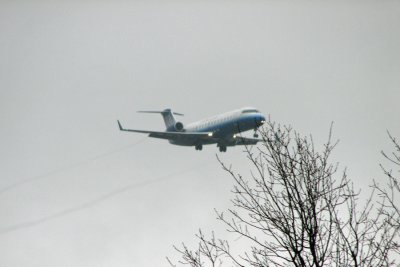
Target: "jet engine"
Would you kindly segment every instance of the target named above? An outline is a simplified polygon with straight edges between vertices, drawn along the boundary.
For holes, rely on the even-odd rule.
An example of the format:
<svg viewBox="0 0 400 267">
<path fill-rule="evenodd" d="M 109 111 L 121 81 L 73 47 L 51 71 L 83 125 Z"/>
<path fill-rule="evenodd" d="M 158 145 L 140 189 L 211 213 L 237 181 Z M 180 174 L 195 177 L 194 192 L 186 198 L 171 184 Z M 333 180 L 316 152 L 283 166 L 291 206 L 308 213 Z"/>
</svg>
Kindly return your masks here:
<svg viewBox="0 0 400 267">
<path fill-rule="evenodd" d="M 174 126 L 175 130 L 179 132 L 184 130 L 184 127 L 183 123 L 179 122 L 176 122 Z"/>
</svg>

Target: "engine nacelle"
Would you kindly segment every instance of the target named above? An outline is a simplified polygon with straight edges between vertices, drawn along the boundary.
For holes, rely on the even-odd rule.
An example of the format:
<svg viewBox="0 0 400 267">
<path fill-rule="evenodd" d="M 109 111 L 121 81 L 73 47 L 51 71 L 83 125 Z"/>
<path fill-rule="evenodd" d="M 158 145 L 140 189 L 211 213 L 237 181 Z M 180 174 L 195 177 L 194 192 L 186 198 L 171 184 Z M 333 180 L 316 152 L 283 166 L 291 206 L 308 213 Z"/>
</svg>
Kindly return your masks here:
<svg viewBox="0 0 400 267">
<path fill-rule="evenodd" d="M 184 130 L 184 126 L 183 123 L 179 122 L 176 122 L 174 126 L 175 130 L 181 132 L 179 131 L 183 131 Z"/>
</svg>

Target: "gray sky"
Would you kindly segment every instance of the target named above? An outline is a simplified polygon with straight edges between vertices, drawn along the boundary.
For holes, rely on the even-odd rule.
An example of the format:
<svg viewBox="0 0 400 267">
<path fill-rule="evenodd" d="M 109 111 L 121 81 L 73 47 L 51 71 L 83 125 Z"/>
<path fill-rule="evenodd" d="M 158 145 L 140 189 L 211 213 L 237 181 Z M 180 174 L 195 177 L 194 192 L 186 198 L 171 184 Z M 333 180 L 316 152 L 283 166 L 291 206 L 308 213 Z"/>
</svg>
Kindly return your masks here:
<svg viewBox="0 0 400 267">
<path fill-rule="evenodd" d="M 206 146 L 201 153 L 191 148 L 171 146 L 163 140 L 145 139 L 143 135 L 118 132 L 116 118 L 132 128 L 163 130 L 164 125 L 159 115 L 136 114 L 136 110 L 169 108 L 187 115 L 181 119 L 184 123 L 244 106 L 254 106 L 279 123 L 292 125 L 303 134 L 312 134 L 319 145 L 326 139 L 331 121 L 335 121 L 334 134 L 341 140 L 333 159 L 348 167 L 351 180 L 366 191 L 373 178 L 383 181 L 378 163 L 382 161 L 379 151 L 390 148 L 385 129 L 400 137 L 399 111 L 400 87 L 400 3 L 396 1 L 214 1 L 59 1 L 29 2 L 1 1 L 0 6 L 0 152 L 0 238 L 0 266 L 166 266 L 165 256 L 174 254 L 171 246 L 182 241 L 190 243 L 199 227 L 209 230 L 216 228 L 222 236 L 227 237 L 215 219 L 213 208 L 222 210 L 228 207 L 232 180 L 222 171 L 215 158 L 216 146 Z M 221 158 L 245 172 L 248 165 L 240 148 L 230 148 Z"/>
</svg>

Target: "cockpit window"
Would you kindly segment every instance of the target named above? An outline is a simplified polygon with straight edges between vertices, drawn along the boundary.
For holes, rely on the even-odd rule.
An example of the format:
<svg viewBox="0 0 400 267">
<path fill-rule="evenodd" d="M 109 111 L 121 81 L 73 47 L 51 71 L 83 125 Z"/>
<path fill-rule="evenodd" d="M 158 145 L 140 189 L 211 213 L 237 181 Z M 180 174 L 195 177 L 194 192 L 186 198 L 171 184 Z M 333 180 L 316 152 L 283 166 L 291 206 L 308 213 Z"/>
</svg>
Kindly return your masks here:
<svg viewBox="0 0 400 267">
<path fill-rule="evenodd" d="M 245 109 L 247 110 L 243 110 L 242 113 L 259 113 L 259 111 L 255 109 Z"/>
</svg>

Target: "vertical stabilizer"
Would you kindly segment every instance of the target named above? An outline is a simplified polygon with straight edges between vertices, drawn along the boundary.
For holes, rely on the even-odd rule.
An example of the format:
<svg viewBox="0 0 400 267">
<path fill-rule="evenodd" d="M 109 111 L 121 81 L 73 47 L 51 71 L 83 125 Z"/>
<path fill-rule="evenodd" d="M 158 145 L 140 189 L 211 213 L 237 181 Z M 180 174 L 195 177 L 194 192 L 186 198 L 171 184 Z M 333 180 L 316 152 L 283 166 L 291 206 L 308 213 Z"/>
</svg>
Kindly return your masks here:
<svg viewBox="0 0 400 267">
<path fill-rule="evenodd" d="M 163 116 L 164 122 L 166 126 L 166 130 L 169 131 L 173 131 L 175 128 L 176 121 L 174 115 L 178 115 L 182 116 L 184 115 L 180 113 L 172 112 L 169 108 L 162 111 L 137 111 L 140 113 L 159 113 Z"/>
</svg>

